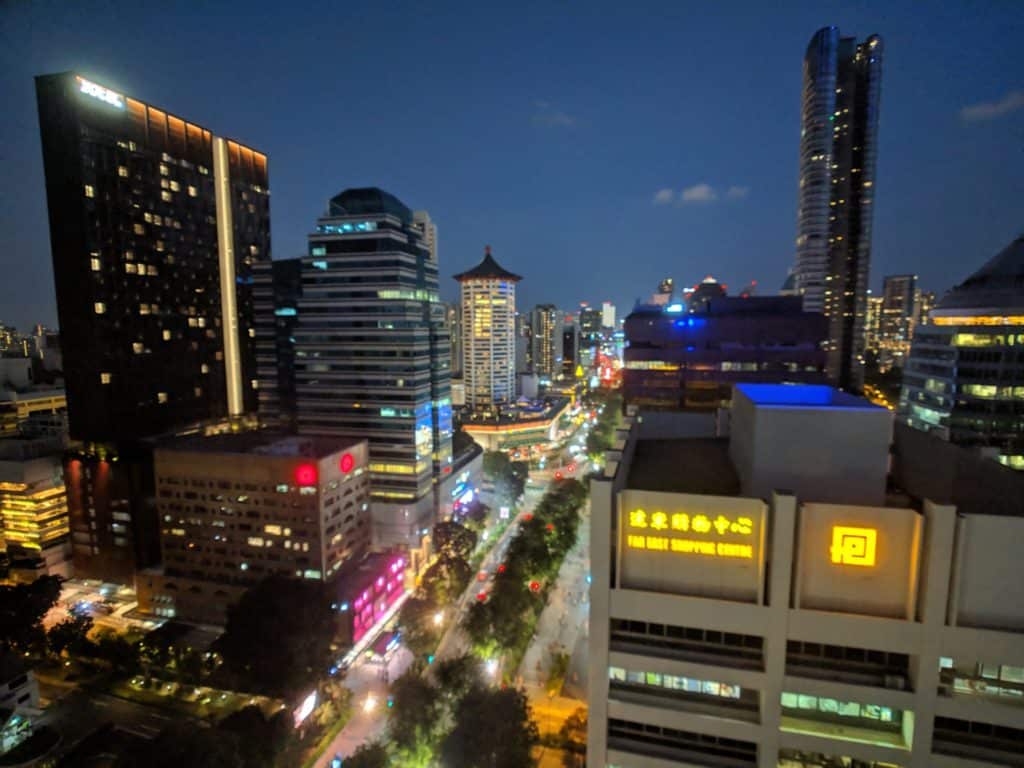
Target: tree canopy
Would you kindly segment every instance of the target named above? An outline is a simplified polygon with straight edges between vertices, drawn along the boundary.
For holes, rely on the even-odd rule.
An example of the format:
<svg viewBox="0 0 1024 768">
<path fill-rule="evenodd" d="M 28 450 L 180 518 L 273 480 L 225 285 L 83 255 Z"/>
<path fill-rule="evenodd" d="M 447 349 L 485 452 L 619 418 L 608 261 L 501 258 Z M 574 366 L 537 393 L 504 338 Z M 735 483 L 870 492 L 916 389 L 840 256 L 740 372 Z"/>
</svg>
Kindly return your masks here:
<svg viewBox="0 0 1024 768">
<path fill-rule="evenodd" d="M 43 576 L 28 584 L 20 584 L 12 586 L 0 586 L 0 650 L 24 652 L 42 648 L 45 638 L 42 621 L 51 608 L 57 604 L 61 593 L 61 580 L 54 576 Z"/>
<path fill-rule="evenodd" d="M 250 689 L 286 698 L 307 692 L 327 670 L 332 660 L 330 648 L 335 632 L 335 617 L 330 605 L 330 597 L 322 582 L 271 576 L 245 592 L 238 603 L 229 608 L 225 634 L 217 641 L 216 649 L 223 655 L 226 670 Z"/>
<path fill-rule="evenodd" d="M 525 694 L 521 690 L 478 687 L 470 690 L 459 702 L 454 715 L 455 726 L 443 741 L 441 747 L 442 763 L 448 768 L 526 768 L 533 765 L 532 749 L 539 739 L 537 726 L 530 718 L 530 711 Z"/>
</svg>

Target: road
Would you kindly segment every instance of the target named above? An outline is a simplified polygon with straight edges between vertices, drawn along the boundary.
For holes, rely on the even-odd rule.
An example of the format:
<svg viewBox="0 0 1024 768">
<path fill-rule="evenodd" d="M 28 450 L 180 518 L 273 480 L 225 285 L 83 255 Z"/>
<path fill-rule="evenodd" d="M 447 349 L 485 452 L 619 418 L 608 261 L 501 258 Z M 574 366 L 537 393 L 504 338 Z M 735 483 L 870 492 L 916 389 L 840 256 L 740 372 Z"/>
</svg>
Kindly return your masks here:
<svg viewBox="0 0 1024 768">
<path fill-rule="evenodd" d="M 345 684 L 353 693 L 353 713 L 348 722 L 316 761 L 314 768 L 328 768 L 335 755 L 349 756 L 361 745 L 382 737 L 386 723 L 386 704 L 388 684 L 402 675 L 414 659 L 404 647 L 399 647 L 385 665 L 360 659 L 349 669 Z"/>
</svg>

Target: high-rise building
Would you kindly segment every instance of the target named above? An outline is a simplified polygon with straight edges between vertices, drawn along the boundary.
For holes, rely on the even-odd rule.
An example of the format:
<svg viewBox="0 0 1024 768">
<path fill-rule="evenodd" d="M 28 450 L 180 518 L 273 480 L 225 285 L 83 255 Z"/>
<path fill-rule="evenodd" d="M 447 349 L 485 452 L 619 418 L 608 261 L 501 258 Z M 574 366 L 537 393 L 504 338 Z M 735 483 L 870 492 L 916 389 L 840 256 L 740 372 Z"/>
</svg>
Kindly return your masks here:
<svg viewBox="0 0 1024 768">
<path fill-rule="evenodd" d="M 615 330 L 616 314 L 616 307 L 609 301 L 604 301 L 601 308 L 602 316 L 602 324 L 604 328 L 613 331 Z"/>
<path fill-rule="evenodd" d="M 81 575 L 123 580 L 130 577 L 136 564 L 147 564 L 159 552 L 152 504 L 151 455 L 135 441 L 200 422 L 241 416 L 256 409 L 252 265 L 270 260 L 267 156 L 189 121 L 71 72 L 37 77 L 36 82 L 70 434 L 75 452 L 67 471 L 76 571 Z"/>
<path fill-rule="evenodd" d="M 602 310 L 596 307 L 590 307 L 585 304 L 581 306 L 579 314 L 579 328 L 582 341 L 588 345 L 593 345 L 598 344 L 602 336 L 603 326 L 603 319 Z"/>
<path fill-rule="evenodd" d="M 624 319 L 626 342 L 624 353 L 623 392 L 626 403 L 653 410 L 705 410 L 718 408 L 730 402 L 733 385 L 740 382 L 761 382 L 824 383 L 825 352 L 821 349 L 827 327 L 822 314 L 803 311 L 799 297 L 766 297 L 706 299 L 700 312 L 684 313 L 680 307 L 640 307 Z"/>
<path fill-rule="evenodd" d="M 669 277 L 662 280 L 659 284 L 658 289 L 651 297 L 649 303 L 656 306 L 667 306 L 673 303 L 674 299 L 674 279 Z"/>
<path fill-rule="evenodd" d="M 286 436 L 265 431 L 174 440 L 157 448 L 155 462 L 158 513 L 161 521 L 162 568 L 140 571 L 137 582 L 141 610 L 155 615 L 223 626 L 229 604 L 237 600 L 246 588 L 273 574 L 324 581 L 334 576 L 345 563 L 359 559 L 369 546 L 371 525 L 368 498 L 368 451 L 366 441 Z"/>
<path fill-rule="evenodd" d="M 820 29 L 809 42 L 804 61 L 796 251 L 796 284 L 808 311 L 823 312 L 829 318 L 829 375 L 843 388 L 860 389 L 863 377 L 863 331 L 869 272 L 883 46 L 881 38 L 874 34 L 861 44 L 851 37 L 841 37 L 837 26 Z"/>
<path fill-rule="evenodd" d="M 462 372 L 462 309 L 460 303 L 449 303 L 445 302 L 446 324 L 450 340 L 450 349 L 452 373 L 452 377 L 460 377 Z"/>
<path fill-rule="evenodd" d="M 980 479 L 997 480 L 1004 498 L 1024 498 L 1022 483 L 1005 468 L 964 478 L 965 505 L 946 496 L 950 476 L 971 466 L 946 450 L 922 452 L 896 428 L 898 451 L 889 452 L 894 435 L 891 412 L 826 386 L 741 385 L 732 404 L 728 437 L 718 437 L 709 414 L 707 431 L 696 421 L 645 414 L 618 433 L 604 476 L 591 481 L 588 765 L 784 768 L 959 768 L 1018 764 L 1024 740 L 1024 716 L 1018 702 L 1024 681 L 1024 603 L 1007 597 L 1024 578 L 1018 543 L 1024 534 L 1024 516 L 977 500 L 988 491 Z"/>
<path fill-rule="evenodd" d="M 256 288 L 260 308 L 256 336 L 259 351 L 260 419 L 272 425 L 291 426 L 300 434 L 368 439 L 371 459 L 369 466 L 375 545 L 415 547 L 432 524 L 436 508 L 434 485 L 451 472 L 451 435 L 450 338 L 446 329 L 445 309 L 438 297 L 438 268 L 409 209 L 393 195 L 376 188 L 349 189 L 334 197 L 309 238 L 309 255 L 258 266 Z"/>
<path fill-rule="evenodd" d="M 560 374 L 563 378 L 574 379 L 576 374 L 576 369 L 580 362 L 580 349 L 581 335 L 573 315 L 567 314 L 563 318 L 562 327 L 561 350 L 561 365 Z"/>
<path fill-rule="evenodd" d="M 548 304 L 534 306 L 531 316 L 533 372 L 543 379 L 552 380 L 558 376 L 561 353 L 561 314 L 554 305 Z"/>
<path fill-rule="evenodd" d="M 473 268 L 453 276 L 460 284 L 463 344 L 463 377 L 466 388 L 466 405 L 470 410 L 479 412 L 492 411 L 514 403 L 516 396 L 516 323 L 515 296 L 516 284 L 521 278 L 500 266 L 491 254 L 490 246 L 486 246 L 483 260 Z"/>
<path fill-rule="evenodd" d="M 533 359 L 531 315 L 527 313 L 521 313 L 517 312 L 515 316 L 515 370 L 516 374 L 533 372 Z"/>
<path fill-rule="evenodd" d="M 63 475 L 63 449 L 65 440 L 63 436 L 34 437 L 10 437 L 0 440 L 0 535 L 14 574 L 71 576 L 71 553 L 67 495 Z"/>
<path fill-rule="evenodd" d="M 872 296 L 869 289 L 866 301 L 864 335 L 865 333 L 865 351 L 878 355 L 880 348 L 881 321 L 883 302 L 883 296 Z"/>
<path fill-rule="evenodd" d="M 936 302 L 936 296 L 934 292 L 924 290 L 919 288 L 915 290 L 913 317 L 913 328 L 926 323 Z"/>
<path fill-rule="evenodd" d="M 707 275 L 699 284 L 694 285 L 687 297 L 686 308 L 691 312 L 704 312 L 711 302 L 727 296 L 726 286 L 718 281 L 711 275 Z"/>
<path fill-rule="evenodd" d="M 883 371 L 895 366 L 901 368 L 909 351 L 914 328 L 915 297 L 918 293 L 916 275 L 896 275 L 884 277 L 881 313 L 879 320 L 879 366 Z"/>
<path fill-rule="evenodd" d="M 424 244 L 428 249 L 431 260 L 436 264 L 438 260 L 438 239 L 437 228 L 426 210 L 414 211 L 413 218 L 414 222 L 420 230 L 422 234 Z"/>
<path fill-rule="evenodd" d="M 1019 237 L 942 298 L 931 312 L 929 322 L 916 328 L 910 356 L 904 368 L 899 408 L 900 419 L 915 429 L 934 433 L 948 441 L 994 454 L 999 461 L 1015 469 L 1024 470 L 1024 292 L 1024 237 Z"/>
</svg>

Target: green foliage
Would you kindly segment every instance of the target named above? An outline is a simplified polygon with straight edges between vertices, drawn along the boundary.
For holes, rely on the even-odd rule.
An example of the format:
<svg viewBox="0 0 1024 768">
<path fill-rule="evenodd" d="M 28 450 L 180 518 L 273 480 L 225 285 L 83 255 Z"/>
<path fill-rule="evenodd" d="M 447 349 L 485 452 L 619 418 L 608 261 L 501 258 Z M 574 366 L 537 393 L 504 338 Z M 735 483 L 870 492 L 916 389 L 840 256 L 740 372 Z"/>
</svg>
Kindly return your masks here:
<svg viewBox="0 0 1024 768">
<path fill-rule="evenodd" d="M 409 672 L 397 679 L 391 688 L 392 703 L 389 726 L 391 742 L 401 749 L 416 751 L 417 745 L 433 743 L 438 723 L 440 707 L 439 692 L 426 680 L 414 672 Z"/>
<path fill-rule="evenodd" d="M 424 656 L 430 654 L 435 649 L 440 638 L 440 629 L 434 625 L 433 618 L 437 610 L 437 604 L 418 594 L 408 598 L 398 614 L 398 624 L 400 628 L 404 645 L 416 656 Z"/>
<path fill-rule="evenodd" d="M 289 713 L 283 711 L 276 714 L 268 721 L 258 707 L 248 706 L 229 715 L 220 722 L 217 727 L 219 731 L 231 737 L 237 742 L 244 765 L 248 768 L 274 768 L 277 763 L 276 757 L 288 744 L 293 734 L 292 724 Z"/>
<path fill-rule="evenodd" d="M 455 726 L 443 741 L 441 747 L 441 762 L 448 768 L 525 768 L 533 765 L 532 748 L 539 741 L 537 727 L 530 718 L 529 708 L 524 692 L 514 689 L 497 689 L 474 687 L 462 698 L 454 713 Z"/>
<path fill-rule="evenodd" d="M 384 746 L 378 743 L 363 744 L 350 756 L 344 759 L 344 764 L 345 768 L 388 768 L 390 763 L 388 753 Z"/>
<path fill-rule="evenodd" d="M 451 700 L 458 700 L 468 691 L 475 686 L 481 684 L 481 669 L 479 659 L 472 655 L 467 654 L 442 661 L 438 664 L 435 673 L 438 684 L 443 694 Z"/>
<path fill-rule="evenodd" d="M 484 453 L 483 460 L 483 474 L 495 484 L 495 496 L 501 505 L 512 506 L 523 494 L 528 473 L 528 464 L 524 462 L 512 462 L 504 452 L 496 451 L 489 451 Z"/>
<path fill-rule="evenodd" d="M 468 560 L 472 554 L 477 542 L 477 535 L 464 526 L 454 521 L 443 521 L 434 525 L 432 538 L 433 546 L 440 559 L 455 559 Z"/>
<path fill-rule="evenodd" d="M 93 626 L 93 619 L 88 616 L 70 616 L 63 621 L 52 627 L 47 634 L 47 644 L 50 652 L 57 656 L 66 651 L 70 654 L 79 654 L 91 652 L 92 646 L 87 636 Z"/>
<path fill-rule="evenodd" d="M 563 757 L 563 768 L 583 768 L 585 764 L 588 719 L 586 707 L 579 707 L 565 720 L 559 732 L 559 739 L 561 747 L 565 750 Z"/>
<path fill-rule="evenodd" d="M 138 644 L 131 642 L 122 635 L 116 633 L 111 630 L 101 630 L 97 635 L 91 649 L 94 657 L 107 662 L 120 671 L 127 673 L 133 673 L 138 669 L 140 655 Z"/>
<path fill-rule="evenodd" d="M 554 654 L 552 658 L 546 689 L 547 693 L 552 696 L 560 694 L 563 685 L 568 671 L 571 656 L 563 651 Z"/>
<path fill-rule="evenodd" d="M 271 576 L 245 592 L 239 602 L 229 609 L 226 631 L 215 647 L 223 655 L 226 671 L 237 679 L 243 689 L 254 690 L 285 698 L 308 692 L 326 671 L 331 661 L 330 647 L 335 633 L 335 618 L 330 606 L 330 597 L 324 585 L 318 582 Z"/>
<path fill-rule="evenodd" d="M 61 593 L 61 580 L 54 576 L 42 576 L 31 583 L 12 586 L 0 586 L 0 651 L 28 652 L 43 649 L 45 642 L 45 632 L 42 625 L 43 617 L 56 605 Z"/>
<path fill-rule="evenodd" d="M 217 729 L 198 727 L 193 723 L 174 723 L 152 741 L 141 744 L 131 753 L 120 758 L 117 764 L 119 768 L 181 768 L 186 765 L 192 768 L 249 768 L 237 736 Z"/>
<path fill-rule="evenodd" d="M 452 559 L 440 559 L 432 565 L 424 572 L 421 586 L 427 600 L 438 606 L 447 605 L 456 601 L 468 585 L 473 573 L 469 563 L 462 559 L 454 558 Z"/>
</svg>

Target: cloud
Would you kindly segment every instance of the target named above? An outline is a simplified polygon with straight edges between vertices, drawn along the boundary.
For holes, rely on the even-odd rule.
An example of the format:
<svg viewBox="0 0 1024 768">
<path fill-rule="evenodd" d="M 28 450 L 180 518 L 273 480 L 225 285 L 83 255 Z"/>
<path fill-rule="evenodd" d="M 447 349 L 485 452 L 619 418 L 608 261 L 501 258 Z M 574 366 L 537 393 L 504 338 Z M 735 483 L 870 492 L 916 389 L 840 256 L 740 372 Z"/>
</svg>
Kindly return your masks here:
<svg viewBox="0 0 1024 768">
<path fill-rule="evenodd" d="M 532 120 L 534 124 L 555 127 L 570 127 L 576 124 L 576 119 L 567 113 L 555 107 L 547 101 L 536 101 L 535 106 L 536 110 L 533 116 Z"/>
<path fill-rule="evenodd" d="M 653 198 L 653 203 L 656 205 L 663 205 L 671 203 L 675 196 L 674 191 L 670 188 L 662 188 L 656 192 Z"/>
<path fill-rule="evenodd" d="M 684 189 L 683 188 L 680 198 L 680 204 L 701 203 L 708 203 L 717 200 L 717 195 L 714 189 L 709 185 L 705 183 L 700 183 Z"/>
<path fill-rule="evenodd" d="M 1020 109 L 1024 107 L 1024 91 L 1010 91 L 1002 99 L 992 102 L 983 102 L 963 107 L 960 113 L 961 119 L 967 122 L 972 122 L 993 120 Z"/>
<path fill-rule="evenodd" d="M 749 194 L 750 190 L 750 186 L 741 186 L 735 185 L 729 187 L 726 193 L 726 198 L 733 200 L 745 199 Z"/>
</svg>

